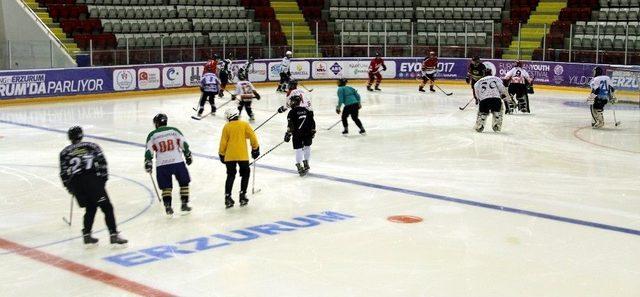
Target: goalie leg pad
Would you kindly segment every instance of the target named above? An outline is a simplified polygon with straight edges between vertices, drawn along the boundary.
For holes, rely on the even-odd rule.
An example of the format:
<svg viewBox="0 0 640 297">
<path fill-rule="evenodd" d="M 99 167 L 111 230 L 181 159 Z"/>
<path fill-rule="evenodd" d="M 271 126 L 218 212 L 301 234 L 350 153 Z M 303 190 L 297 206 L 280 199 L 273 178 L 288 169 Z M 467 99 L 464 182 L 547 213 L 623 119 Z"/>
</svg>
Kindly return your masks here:
<svg viewBox="0 0 640 297">
<path fill-rule="evenodd" d="M 484 129 L 485 122 L 487 118 L 488 114 L 489 113 L 478 113 L 477 116 L 476 125 L 475 123 L 474 129 L 478 132 L 482 132 Z"/>
<path fill-rule="evenodd" d="M 494 112 L 496 111 L 492 112 L 493 119 L 493 123 L 492 127 L 493 131 L 497 132 L 501 131 L 501 129 L 503 117 L 501 112 Z"/>
</svg>

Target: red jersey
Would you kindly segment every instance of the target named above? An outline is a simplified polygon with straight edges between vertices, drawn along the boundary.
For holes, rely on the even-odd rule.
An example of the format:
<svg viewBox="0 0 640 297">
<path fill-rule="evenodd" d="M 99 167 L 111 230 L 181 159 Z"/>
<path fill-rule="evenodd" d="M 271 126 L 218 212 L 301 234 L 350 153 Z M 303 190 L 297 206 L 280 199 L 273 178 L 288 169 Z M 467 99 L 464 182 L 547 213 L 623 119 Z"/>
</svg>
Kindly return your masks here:
<svg viewBox="0 0 640 297">
<path fill-rule="evenodd" d="M 386 66 L 382 58 L 374 58 L 371 62 L 369 68 L 369 72 L 373 72 L 374 73 L 379 72 L 379 69 L 381 65 L 384 72 L 386 70 Z"/>
<path fill-rule="evenodd" d="M 204 71 L 207 72 L 211 72 L 216 73 L 217 71 L 218 65 L 218 61 L 216 60 L 208 60 L 204 67 Z"/>
<path fill-rule="evenodd" d="M 424 60 L 422 64 L 422 71 L 426 73 L 431 74 L 437 72 L 438 59 L 436 57 L 432 57 Z"/>
</svg>

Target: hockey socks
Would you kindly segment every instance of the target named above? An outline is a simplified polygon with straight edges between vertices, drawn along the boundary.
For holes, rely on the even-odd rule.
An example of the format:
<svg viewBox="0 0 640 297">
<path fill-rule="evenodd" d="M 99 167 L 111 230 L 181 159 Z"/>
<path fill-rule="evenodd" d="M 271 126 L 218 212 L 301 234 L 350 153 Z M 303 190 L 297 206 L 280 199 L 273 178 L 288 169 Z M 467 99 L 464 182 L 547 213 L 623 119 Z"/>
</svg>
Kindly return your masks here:
<svg viewBox="0 0 640 297">
<path fill-rule="evenodd" d="M 187 186 L 180 188 L 181 202 L 181 211 L 186 214 L 188 214 L 192 209 L 192 208 L 188 206 L 189 198 L 189 187 Z"/>
<path fill-rule="evenodd" d="M 172 208 L 172 198 L 171 191 L 172 193 L 172 188 L 168 188 L 166 189 L 162 189 L 162 197 L 164 208 L 165 206 L 165 211 L 168 216 L 172 216 L 174 212 Z"/>
</svg>

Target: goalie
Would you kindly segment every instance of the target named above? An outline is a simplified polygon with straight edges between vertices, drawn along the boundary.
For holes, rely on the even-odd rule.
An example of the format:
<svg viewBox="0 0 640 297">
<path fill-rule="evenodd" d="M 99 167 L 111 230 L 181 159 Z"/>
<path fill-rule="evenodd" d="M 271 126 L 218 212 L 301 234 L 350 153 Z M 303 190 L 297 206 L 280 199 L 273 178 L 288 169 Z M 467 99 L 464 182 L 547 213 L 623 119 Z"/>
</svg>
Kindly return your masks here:
<svg viewBox="0 0 640 297">
<path fill-rule="evenodd" d="M 522 68 L 522 61 L 516 61 L 515 65 L 506 75 L 503 79 L 505 85 L 508 85 L 508 93 L 517 100 L 517 107 L 520 112 L 526 113 L 530 113 L 528 93 L 532 93 L 532 86 L 533 80 L 527 71 Z M 512 105 L 511 101 L 505 101 L 505 106 L 506 108 L 505 113 L 510 114 L 515 107 Z"/>
<path fill-rule="evenodd" d="M 593 119 L 592 123 L 592 127 L 597 129 L 604 126 L 604 121 L 603 114 L 604 106 L 608 103 L 615 104 L 617 100 L 614 96 L 614 88 L 611 86 L 612 82 L 610 77 L 604 75 L 604 70 L 600 67 L 595 67 L 593 71 L 593 77 L 589 84 L 591 88 L 591 92 L 587 100 L 590 104 L 591 115 Z"/>
</svg>

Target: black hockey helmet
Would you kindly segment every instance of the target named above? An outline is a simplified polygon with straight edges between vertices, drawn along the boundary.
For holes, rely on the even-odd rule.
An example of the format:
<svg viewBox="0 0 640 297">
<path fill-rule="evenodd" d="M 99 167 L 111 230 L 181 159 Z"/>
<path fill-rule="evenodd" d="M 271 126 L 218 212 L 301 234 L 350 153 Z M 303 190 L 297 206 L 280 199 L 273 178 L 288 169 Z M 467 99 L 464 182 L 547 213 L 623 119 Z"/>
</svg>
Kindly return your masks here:
<svg viewBox="0 0 640 297">
<path fill-rule="evenodd" d="M 238 71 L 238 72 L 237 76 L 238 80 L 243 81 L 247 79 L 244 68 L 240 68 Z"/>
<path fill-rule="evenodd" d="M 162 113 L 158 113 L 153 119 L 153 123 L 154 123 L 156 128 L 160 127 L 165 126 L 167 125 L 168 119 L 167 115 Z"/>
<path fill-rule="evenodd" d="M 604 74 L 604 71 L 602 67 L 596 66 L 593 70 L 593 76 L 595 77 L 600 76 Z"/>
<path fill-rule="evenodd" d="M 488 76 L 492 76 L 493 74 L 491 69 L 490 68 L 486 68 L 484 72 L 484 77 Z"/>
<path fill-rule="evenodd" d="M 215 60 L 219 60 L 219 58 L 218 54 L 213 54 L 212 59 Z"/>
<path fill-rule="evenodd" d="M 473 62 L 480 62 L 480 57 L 478 56 L 474 56 L 472 59 Z"/>
<path fill-rule="evenodd" d="M 250 56 L 248 59 L 249 62 L 253 62 L 255 60 L 253 56 Z"/>
<path fill-rule="evenodd" d="M 289 98 L 289 103 L 291 107 L 295 107 L 299 106 L 302 101 L 302 97 L 298 95 L 294 95 Z"/>
<path fill-rule="evenodd" d="M 375 56 L 376 57 L 380 57 L 381 55 L 379 51 L 376 51 Z"/>
<path fill-rule="evenodd" d="M 288 84 L 289 91 L 290 90 L 296 89 L 298 85 L 298 81 L 294 79 L 291 79 Z"/>
<path fill-rule="evenodd" d="M 522 67 L 523 64 L 522 63 L 520 60 L 517 60 L 515 63 L 515 67 Z"/>
<path fill-rule="evenodd" d="M 346 86 L 348 82 L 349 81 L 345 78 L 341 78 L 339 79 L 338 80 L 338 86 Z"/>
<path fill-rule="evenodd" d="M 74 126 L 70 128 L 69 128 L 67 132 L 68 138 L 72 143 L 75 143 L 81 141 L 84 135 L 83 136 L 83 131 L 81 127 L 79 126 Z"/>
</svg>

